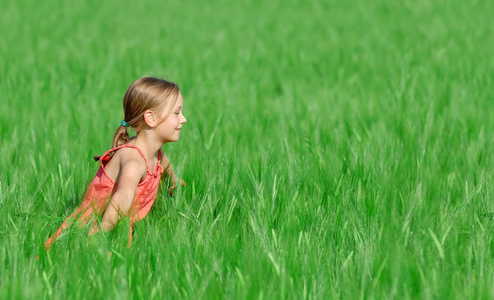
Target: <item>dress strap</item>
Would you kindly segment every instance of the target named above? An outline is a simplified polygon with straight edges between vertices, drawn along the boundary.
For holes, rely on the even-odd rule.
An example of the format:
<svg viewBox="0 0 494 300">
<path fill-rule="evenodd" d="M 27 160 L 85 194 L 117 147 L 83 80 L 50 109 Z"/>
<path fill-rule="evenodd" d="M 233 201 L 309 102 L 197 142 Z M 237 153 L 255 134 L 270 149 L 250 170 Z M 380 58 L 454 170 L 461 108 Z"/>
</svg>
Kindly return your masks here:
<svg viewBox="0 0 494 300">
<path fill-rule="evenodd" d="M 105 157 L 109 155 L 109 154 L 122 148 L 133 148 L 137 150 L 144 160 L 147 168 L 148 172 L 152 172 L 152 171 L 144 154 L 140 148 L 132 144 L 124 144 L 109 150 L 105 153 L 103 157 Z"/>
</svg>

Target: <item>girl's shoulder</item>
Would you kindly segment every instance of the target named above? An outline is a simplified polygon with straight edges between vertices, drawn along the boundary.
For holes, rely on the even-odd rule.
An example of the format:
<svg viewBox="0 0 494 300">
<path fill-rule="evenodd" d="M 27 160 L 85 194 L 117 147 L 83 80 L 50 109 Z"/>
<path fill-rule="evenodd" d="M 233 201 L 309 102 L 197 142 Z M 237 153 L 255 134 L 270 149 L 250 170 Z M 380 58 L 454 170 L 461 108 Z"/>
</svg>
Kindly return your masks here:
<svg viewBox="0 0 494 300">
<path fill-rule="evenodd" d="M 131 161 L 136 161 L 142 163 L 143 166 L 146 167 L 146 162 L 143 156 L 138 149 L 131 147 L 125 147 L 119 149 L 115 151 L 113 155 L 112 160 L 114 159 L 119 160 L 120 164 L 125 163 Z"/>
<path fill-rule="evenodd" d="M 145 175 L 147 171 L 147 165 L 145 160 L 141 153 L 135 148 L 129 147 L 125 147 L 119 149 L 115 151 L 111 159 L 113 161 L 113 165 L 118 166 L 121 168 L 125 166 L 124 170 L 129 170 L 133 172 L 137 172 L 139 174 Z"/>
</svg>

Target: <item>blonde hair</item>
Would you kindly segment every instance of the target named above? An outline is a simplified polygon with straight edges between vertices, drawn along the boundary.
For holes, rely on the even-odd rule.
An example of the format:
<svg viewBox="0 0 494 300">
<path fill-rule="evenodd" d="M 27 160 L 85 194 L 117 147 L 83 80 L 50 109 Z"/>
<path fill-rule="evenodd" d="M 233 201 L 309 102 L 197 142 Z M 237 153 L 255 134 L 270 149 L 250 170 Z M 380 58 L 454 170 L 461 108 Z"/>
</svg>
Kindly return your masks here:
<svg viewBox="0 0 494 300">
<path fill-rule="evenodd" d="M 145 128 L 144 113 L 146 110 L 150 110 L 157 114 L 161 114 L 168 106 L 168 109 L 159 122 L 164 122 L 170 114 L 177 100 L 179 93 L 179 88 L 178 84 L 162 79 L 151 77 L 143 77 L 133 82 L 127 90 L 123 98 L 124 120 L 128 126 L 137 132 Z M 126 127 L 121 125 L 116 131 L 114 135 L 111 148 L 114 148 L 130 142 L 130 138 Z"/>
</svg>

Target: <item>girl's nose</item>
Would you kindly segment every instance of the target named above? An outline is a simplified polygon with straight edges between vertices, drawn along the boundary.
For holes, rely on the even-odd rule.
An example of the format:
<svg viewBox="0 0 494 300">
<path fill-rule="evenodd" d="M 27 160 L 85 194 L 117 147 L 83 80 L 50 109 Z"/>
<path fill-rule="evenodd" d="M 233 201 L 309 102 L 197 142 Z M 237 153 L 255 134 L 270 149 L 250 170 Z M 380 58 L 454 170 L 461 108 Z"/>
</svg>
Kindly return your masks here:
<svg viewBox="0 0 494 300">
<path fill-rule="evenodd" d="M 182 122 L 180 123 L 185 123 L 187 120 L 183 114 L 182 116 Z"/>
</svg>

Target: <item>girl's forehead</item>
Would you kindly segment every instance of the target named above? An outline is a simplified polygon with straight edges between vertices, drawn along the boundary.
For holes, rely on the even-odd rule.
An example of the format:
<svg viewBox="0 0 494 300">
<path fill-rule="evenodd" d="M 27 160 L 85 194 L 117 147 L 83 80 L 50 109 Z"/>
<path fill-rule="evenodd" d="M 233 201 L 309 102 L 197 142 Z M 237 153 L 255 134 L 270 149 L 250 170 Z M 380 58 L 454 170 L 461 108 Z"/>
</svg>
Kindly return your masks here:
<svg viewBox="0 0 494 300">
<path fill-rule="evenodd" d="M 177 100 L 175 104 L 175 107 L 179 107 L 183 106 L 183 98 L 181 93 L 179 92 Z"/>
</svg>

